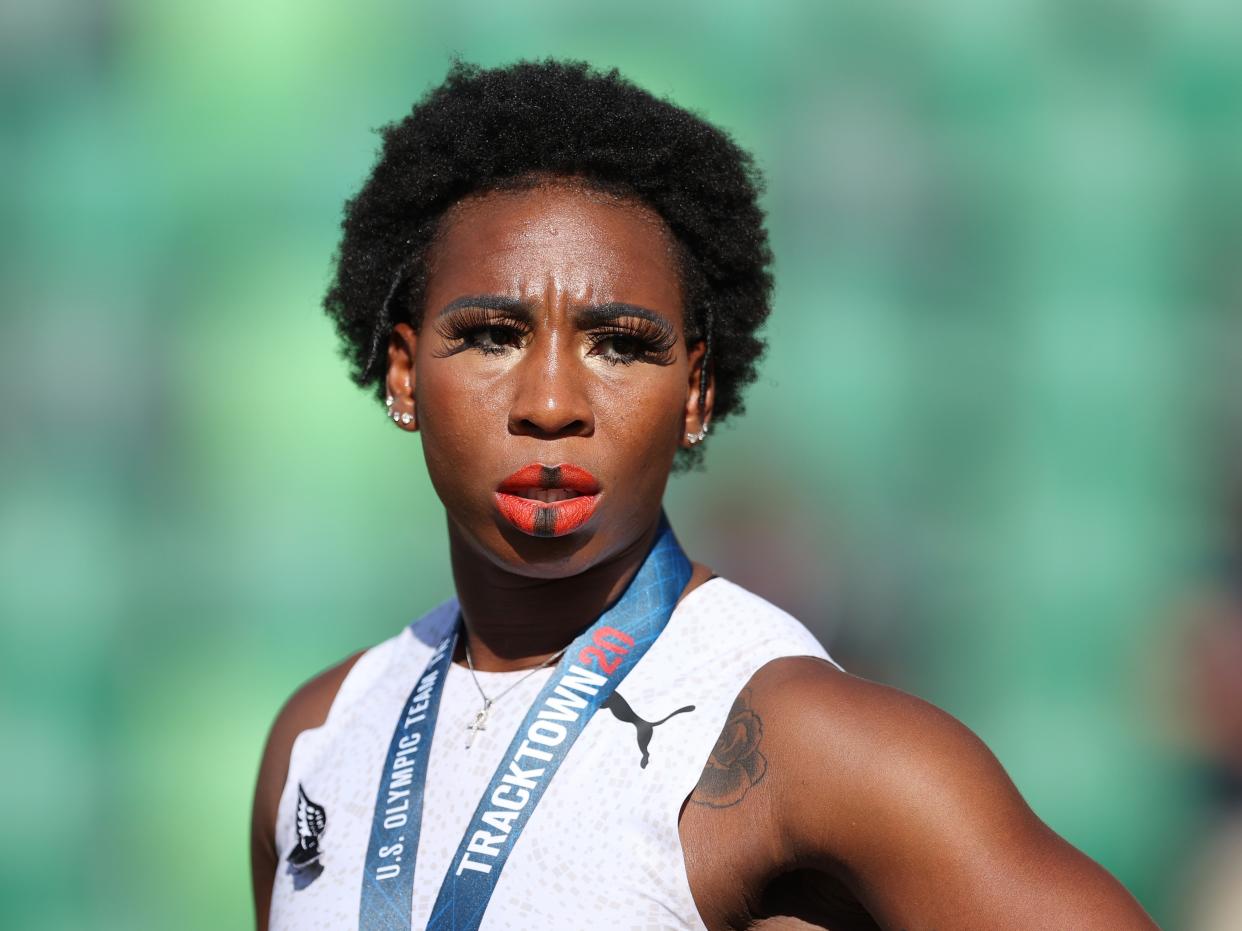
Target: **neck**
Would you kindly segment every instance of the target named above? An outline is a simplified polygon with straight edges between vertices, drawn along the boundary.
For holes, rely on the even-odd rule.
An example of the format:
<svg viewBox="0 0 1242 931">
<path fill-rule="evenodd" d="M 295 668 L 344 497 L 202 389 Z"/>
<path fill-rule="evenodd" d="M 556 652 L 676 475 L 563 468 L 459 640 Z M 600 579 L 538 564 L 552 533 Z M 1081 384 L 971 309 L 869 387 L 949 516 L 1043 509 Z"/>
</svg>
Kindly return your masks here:
<svg viewBox="0 0 1242 931">
<path fill-rule="evenodd" d="M 563 649 L 620 596 L 641 565 L 660 526 L 656 522 L 626 549 L 578 574 L 560 578 L 536 578 L 520 575 L 498 566 L 473 550 L 450 524 L 450 550 L 454 581 L 475 668 L 484 671 L 509 671 L 531 667 Z M 464 659 L 464 643 L 459 642 L 456 662 Z"/>
</svg>

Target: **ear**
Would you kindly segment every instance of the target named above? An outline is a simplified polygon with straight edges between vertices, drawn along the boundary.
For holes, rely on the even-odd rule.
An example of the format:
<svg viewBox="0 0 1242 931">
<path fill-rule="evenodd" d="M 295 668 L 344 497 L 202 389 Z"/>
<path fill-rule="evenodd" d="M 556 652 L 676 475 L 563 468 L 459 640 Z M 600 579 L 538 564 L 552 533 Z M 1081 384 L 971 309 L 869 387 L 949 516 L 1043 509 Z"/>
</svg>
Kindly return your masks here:
<svg viewBox="0 0 1242 931">
<path fill-rule="evenodd" d="M 409 325 L 403 322 L 395 325 L 390 335 L 388 351 L 388 369 L 386 379 L 386 394 L 391 401 L 387 409 L 388 417 L 405 431 L 413 432 L 418 429 L 415 389 L 415 366 L 417 335 Z"/>
<path fill-rule="evenodd" d="M 709 369 L 701 406 L 700 400 L 703 383 L 702 375 L 705 362 L 706 346 L 705 342 L 699 341 L 690 348 L 688 353 L 689 373 L 684 420 L 684 428 L 680 442 L 681 448 L 689 448 L 700 442 L 702 434 L 706 433 L 712 414 L 714 402 L 714 373 Z"/>
</svg>

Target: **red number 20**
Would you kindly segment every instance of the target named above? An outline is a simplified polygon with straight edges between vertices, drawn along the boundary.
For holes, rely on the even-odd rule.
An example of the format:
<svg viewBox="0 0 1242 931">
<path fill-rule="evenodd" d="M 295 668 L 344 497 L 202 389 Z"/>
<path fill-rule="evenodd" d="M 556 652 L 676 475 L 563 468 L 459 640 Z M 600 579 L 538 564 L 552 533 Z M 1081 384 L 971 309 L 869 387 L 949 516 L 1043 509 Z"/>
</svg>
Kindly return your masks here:
<svg viewBox="0 0 1242 931">
<path fill-rule="evenodd" d="M 612 674 L 620 664 L 622 655 L 627 654 L 636 641 L 624 632 L 611 627 L 602 627 L 593 636 L 594 646 L 584 647 L 579 654 L 579 661 L 584 665 L 595 663 L 604 674 Z M 606 653 L 618 654 L 610 658 Z"/>
</svg>

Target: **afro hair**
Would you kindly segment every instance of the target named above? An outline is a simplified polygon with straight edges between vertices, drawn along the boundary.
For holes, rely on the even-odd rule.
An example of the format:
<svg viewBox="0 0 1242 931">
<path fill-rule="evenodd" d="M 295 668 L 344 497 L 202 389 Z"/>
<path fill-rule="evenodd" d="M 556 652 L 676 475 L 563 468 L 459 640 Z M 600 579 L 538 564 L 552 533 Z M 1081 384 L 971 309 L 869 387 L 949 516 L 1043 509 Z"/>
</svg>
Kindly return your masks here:
<svg viewBox="0 0 1242 931">
<path fill-rule="evenodd" d="M 770 311 L 772 257 L 758 199 L 763 183 L 751 157 L 725 133 L 684 109 L 644 91 L 614 70 L 600 73 L 583 62 L 548 60 L 485 69 L 455 61 L 442 84 L 431 90 L 404 119 L 384 127 L 380 156 L 360 192 L 346 204 L 334 277 L 323 303 L 341 338 L 354 382 L 383 396 L 387 341 L 393 325 L 403 321 L 418 329 L 426 280 L 426 259 L 446 210 L 467 196 L 559 176 L 643 203 L 663 217 L 679 249 L 687 342 L 706 341 L 704 378 L 710 370 L 716 384 L 712 419 L 719 422 L 743 410 L 742 391 L 756 376 L 756 363 L 765 348 L 757 333 Z M 702 445 L 680 451 L 682 467 L 697 461 Z"/>
</svg>

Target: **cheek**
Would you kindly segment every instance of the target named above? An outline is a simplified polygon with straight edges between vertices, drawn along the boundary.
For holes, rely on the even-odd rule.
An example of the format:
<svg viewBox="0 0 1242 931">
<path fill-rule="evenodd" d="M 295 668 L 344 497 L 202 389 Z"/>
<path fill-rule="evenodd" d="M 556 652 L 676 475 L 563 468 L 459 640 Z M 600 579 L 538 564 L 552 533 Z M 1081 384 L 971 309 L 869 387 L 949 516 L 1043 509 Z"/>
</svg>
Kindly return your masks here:
<svg viewBox="0 0 1242 931">
<path fill-rule="evenodd" d="M 419 358 L 416 396 L 420 414 L 420 425 L 426 417 L 439 429 L 450 434 L 463 428 L 482 427 L 498 416 L 502 418 L 507 407 L 507 385 L 512 375 L 509 367 L 471 353 L 464 353 L 442 358 Z"/>
<path fill-rule="evenodd" d="M 652 466 L 672 458 L 676 451 L 683 425 L 686 394 L 685 383 L 675 366 L 656 370 L 644 378 L 617 379 L 621 384 L 601 386 L 596 405 L 597 427 L 604 434 L 626 446 L 632 456 L 642 456 Z M 659 474 L 660 469 L 643 469 L 644 474 Z"/>
<path fill-rule="evenodd" d="M 458 373 L 443 371 L 433 363 L 419 380 L 417 387 L 419 427 L 429 472 L 438 490 L 446 490 L 466 477 L 462 462 L 486 462 L 486 451 L 504 431 L 506 420 L 504 402 L 494 388 L 476 379 L 464 378 Z"/>
</svg>

